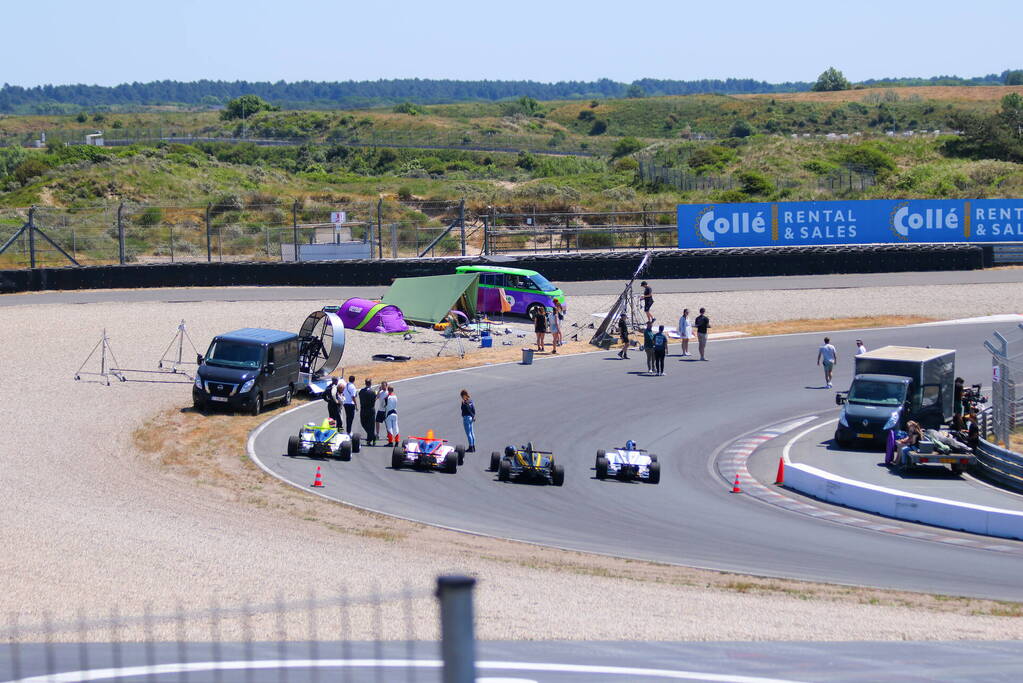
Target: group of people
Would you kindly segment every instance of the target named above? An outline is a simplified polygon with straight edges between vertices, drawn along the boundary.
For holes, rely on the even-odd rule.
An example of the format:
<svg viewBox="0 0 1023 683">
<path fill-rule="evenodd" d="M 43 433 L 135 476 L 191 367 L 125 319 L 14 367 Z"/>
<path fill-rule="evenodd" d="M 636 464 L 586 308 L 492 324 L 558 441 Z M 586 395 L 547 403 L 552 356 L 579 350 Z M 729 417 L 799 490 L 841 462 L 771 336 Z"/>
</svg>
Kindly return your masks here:
<svg viewBox="0 0 1023 683">
<path fill-rule="evenodd" d="M 365 444 L 375 446 L 382 432 L 386 432 L 388 445 L 399 444 L 401 440 L 398 422 L 398 401 L 394 386 L 385 381 L 375 388 L 370 378 L 365 379 L 364 387 L 356 393 L 354 375 L 349 375 L 346 382 L 343 377 L 334 377 L 324 393 L 324 399 L 327 404 L 328 415 L 338 429 L 352 435 L 354 427 L 354 420 L 357 404 L 361 426 L 365 434 Z M 460 408 L 463 424 L 468 441 L 467 452 L 476 452 L 474 426 L 476 418 L 475 406 L 468 391 L 463 388 L 460 392 Z"/>
<path fill-rule="evenodd" d="M 557 354 L 557 348 L 563 344 L 561 327 L 564 319 L 564 309 L 560 301 L 554 299 L 554 306 L 541 308 L 537 307 L 531 308 L 537 343 L 537 350 L 542 352 L 546 350 L 545 344 L 546 334 L 550 333 L 552 337 L 551 343 L 552 347 L 552 354 Z"/>
<path fill-rule="evenodd" d="M 823 366 L 826 388 L 832 388 L 832 382 L 833 370 L 838 358 L 838 353 L 836 348 L 830 341 L 830 337 L 825 337 L 822 345 L 818 348 L 817 366 Z M 861 338 L 855 341 L 856 349 L 856 356 L 868 352 Z"/>
<path fill-rule="evenodd" d="M 648 372 L 657 376 L 665 376 L 664 361 L 667 353 L 668 339 L 664 325 L 659 325 L 655 331 L 653 324 L 656 320 L 651 313 L 652 293 L 647 283 L 643 281 L 644 291 L 644 307 L 647 318 L 646 328 L 643 333 L 643 349 L 646 354 Z M 678 333 L 681 339 L 681 356 L 690 356 L 689 343 L 695 332 L 700 360 L 706 361 L 706 344 L 711 323 L 705 308 L 700 308 L 698 316 L 693 320 L 689 319 L 690 312 L 687 307 L 683 311 L 678 323 Z M 618 331 L 623 346 L 618 354 L 618 358 L 627 359 L 630 345 L 629 334 L 629 321 L 624 313 L 618 320 Z"/>
</svg>

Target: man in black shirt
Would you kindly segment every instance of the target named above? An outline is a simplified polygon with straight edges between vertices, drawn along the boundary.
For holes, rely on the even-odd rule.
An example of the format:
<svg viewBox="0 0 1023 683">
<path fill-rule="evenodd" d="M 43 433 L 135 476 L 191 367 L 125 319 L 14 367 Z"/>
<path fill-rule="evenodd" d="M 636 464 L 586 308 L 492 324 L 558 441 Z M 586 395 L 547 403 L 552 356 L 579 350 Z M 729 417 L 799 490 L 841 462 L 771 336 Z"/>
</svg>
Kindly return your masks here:
<svg viewBox="0 0 1023 683">
<path fill-rule="evenodd" d="M 698 347 L 701 362 L 705 360 L 705 351 L 707 340 L 707 335 L 709 327 L 711 326 L 709 318 L 706 314 L 706 308 L 700 308 L 699 314 L 694 321 L 694 325 L 697 331 Z"/>
<path fill-rule="evenodd" d="M 375 445 L 376 438 L 375 427 L 375 405 L 377 396 L 372 387 L 372 380 L 367 378 L 365 381 L 365 387 L 358 392 L 360 422 L 365 432 L 367 445 Z"/>
<path fill-rule="evenodd" d="M 647 322 L 651 323 L 655 321 L 655 319 L 652 315 L 651 310 L 654 301 L 651 288 L 646 281 L 642 281 L 641 285 L 643 288 L 643 293 L 640 298 L 643 300 L 644 310 L 647 318 Z"/>
</svg>

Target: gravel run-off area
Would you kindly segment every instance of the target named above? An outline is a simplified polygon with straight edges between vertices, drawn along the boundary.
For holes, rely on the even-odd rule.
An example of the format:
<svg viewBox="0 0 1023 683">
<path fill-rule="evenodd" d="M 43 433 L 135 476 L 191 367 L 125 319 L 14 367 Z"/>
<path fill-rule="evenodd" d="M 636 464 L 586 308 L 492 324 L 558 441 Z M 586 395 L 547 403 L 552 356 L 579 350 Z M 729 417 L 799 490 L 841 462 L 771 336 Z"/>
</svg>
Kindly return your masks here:
<svg viewBox="0 0 1023 683">
<path fill-rule="evenodd" d="M 372 523 L 395 533 L 346 533 L 346 528 L 359 528 L 370 514 L 309 497 L 308 506 L 330 516 L 330 525 L 260 501 L 258 491 L 248 496 L 217 495 L 224 483 L 172 476 L 136 451 L 131 434 L 150 417 L 173 407 L 190 407 L 190 383 L 78 383 L 71 378 L 106 329 L 121 367 L 153 369 L 183 318 L 201 351 L 214 334 L 248 326 L 295 330 L 316 306 L 305 303 L 211 302 L 207 303 L 32 305 L 0 307 L 0 383 L 3 393 L 0 480 L 0 527 L 2 531 L 0 613 L 17 613 L 22 624 L 37 623 L 47 613 L 58 622 L 74 622 L 80 609 L 89 616 L 141 614 L 148 604 L 154 612 L 207 607 L 213 599 L 225 606 L 334 595 L 343 587 L 351 595 L 412 589 L 419 594 L 412 636 L 436 637 L 436 612 L 428 593 L 439 573 L 465 573 L 477 577 L 478 635 L 486 639 L 582 639 L 713 640 L 786 639 L 827 640 L 1021 638 L 1023 623 L 1018 617 L 980 616 L 909 605 L 806 596 L 800 589 L 767 592 L 705 584 L 680 567 L 630 573 L 604 560 L 438 530 L 376 516 Z M 1021 285 L 985 285 L 744 292 L 658 295 L 656 311 L 674 321 L 682 307 L 707 306 L 718 329 L 747 322 L 900 314 L 950 318 L 1023 311 Z M 391 352 L 423 358 L 437 355 L 438 335 L 426 330 L 410 342 L 364 333 L 349 332 L 344 364 L 368 363 L 372 353 Z M 410 634 L 403 618 L 384 618 L 378 635 L 370 609 L 352 611 L 349 636 L 403 638 Z M 607 310 L 614 297 L 574 297 L 566 329 L 592 322 L 591 312 Z M 275 638 L 281 628 L 269 617 L 252 621 L 253 637 Z M 321 634 L 339 631 L 337 610 L 324 610 L 319 619 Z M 224 622 L 225 638 L 238 631 L 237 623 Z M 517 346 L 525 342 L 513 335 L 496 338 Z M 138 627 L 125 629 L 118 637 L 139 637 Z M 107 639 L 107 632 L 89 634 L 92 639 Z"/>
</svg>

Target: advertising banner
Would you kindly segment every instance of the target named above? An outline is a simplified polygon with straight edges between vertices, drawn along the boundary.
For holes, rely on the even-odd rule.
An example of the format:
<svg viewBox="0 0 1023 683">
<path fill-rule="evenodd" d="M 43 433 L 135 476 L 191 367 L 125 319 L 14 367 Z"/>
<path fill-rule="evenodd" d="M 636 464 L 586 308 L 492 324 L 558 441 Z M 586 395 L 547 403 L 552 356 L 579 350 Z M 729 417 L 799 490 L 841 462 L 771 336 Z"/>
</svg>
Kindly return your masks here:
<svg viewBox="0 0 1023 683">
<path fill-rule="evenodd" d="M 678 240 L 680 249 L 767 246 L 804 246 L 915 243 L 1023 242 L 1023 199 L 967 199 L 963 200 L 878 200 L 678 205 Z"/>
</svg>

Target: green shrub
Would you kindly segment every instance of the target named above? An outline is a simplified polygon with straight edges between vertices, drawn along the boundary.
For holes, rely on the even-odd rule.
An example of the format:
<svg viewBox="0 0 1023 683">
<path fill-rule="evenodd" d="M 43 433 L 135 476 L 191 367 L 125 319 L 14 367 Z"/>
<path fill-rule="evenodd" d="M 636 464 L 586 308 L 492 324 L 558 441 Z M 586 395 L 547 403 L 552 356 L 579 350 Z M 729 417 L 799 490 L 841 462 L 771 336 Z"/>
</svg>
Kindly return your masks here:
<svg viewBox="0 0 1023 683">
<path fill-rule="evenodd" d="M 138 216 L 135 221 L 139 226 L 150 227 L 161 224 L 163 220 L 163 212 L 161 208 L 157 207 L 148 207 L 140 214 Z"/>
<path fill-rule="evenodd" d="M 752 135 L 754 131 L 751 125 L 746 120 L 736 120 L 732 125 L 729 131 L 729 137 L 743 138 Z"/>
<path fill-rule="evenodd" d="M 41 160 L 37 158 L 27 158 L 16 166 L 12 172 L 16 180 L 23 185 L 27 185 L 35 178 L 41 176 L 49 170 L 47 165 Z"/>
<path fill-rule="evenodd" d="M 613 247 L 615 244 L 615 237 L 613 233 L 604 231 L 584 231 L 577 234 L 577 244 L 578 248 L 602 248 Z"/>
<path fill-rule="evenodd" d="M 411 102 L 405 101 L 393 107 L 393 113 L 406 114 L 414 116 L 424 113 L 424 110 L 419 106 Z"/>
<path fill-rule="evenodd" d="M 830 162 L 819 160 L 811 160 L 803 164 L 801 168 L 817 175 L 827 175 L 835 171 L 839 168 L 836 164 Z"/>
<path fill-rule="evenodd" d="M 639 163 L 635 158 L 627 157 L 615 161 L 612 167 L 616 172 L 636 172 L 639 168 Z"/>
<path fill-rule="evenodd" d="M 775 189 L 770 180 L 764 174 L 754 171 L 744 171 L 737 174 L 737 179 L 739 180 L 742 192 L 752 196 L 759 195 L 763 196 L 768 195 Z"/>
<path fill-rule="evenodd" d="M 598 119 L 593 122 L 588 134 L 594 136 L 604 134 L 607 130 L 608 125 L 607 121 L 602 119 Z"/>
<path fill-rule="evenodd" d="M 861 144 L 849 147 L 841 151 L 838 156 L 838 160 L 846 165 L 869 169 L 879 176 L 888 174 L 896 170 L 897 166 L 894 160 L 874 143 L 861 143 Z"/>
<path fill-rule="evenodd" d="M 409 201 L 413 199 L 413 194 L 411 188 L 407 186 L 400 186 L 397 191 L 397 196 L 399 200 L 405 201 Z"/>
<path fill-rule="evenodd" d="M 619 140 L 615 145 L 612 151 L 612 159 L 616 159 L 627 156 L 643 148 L 644 144 L 634 137 L 626 137 Z"/>
</svg>

